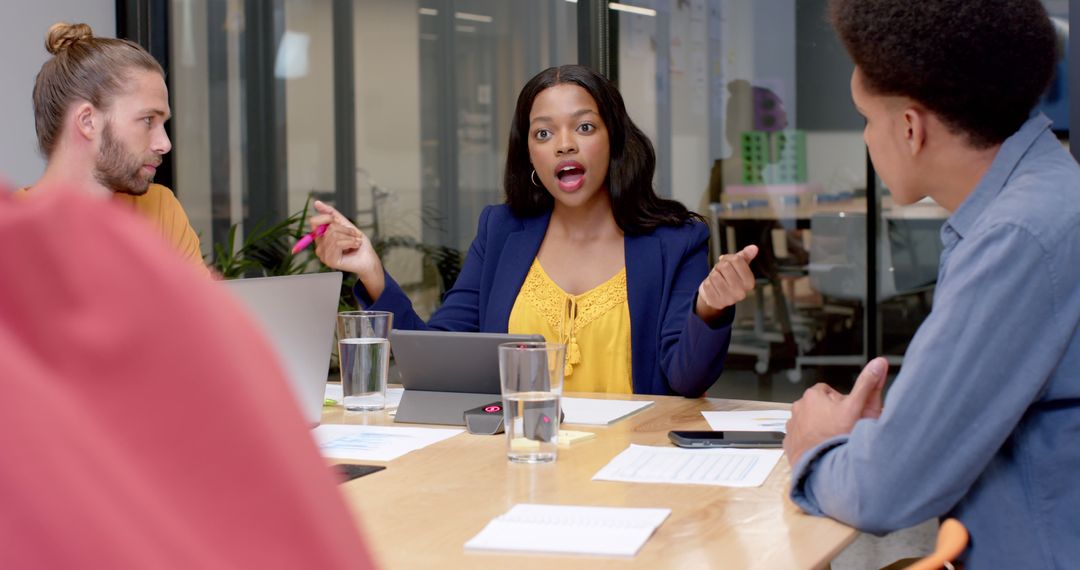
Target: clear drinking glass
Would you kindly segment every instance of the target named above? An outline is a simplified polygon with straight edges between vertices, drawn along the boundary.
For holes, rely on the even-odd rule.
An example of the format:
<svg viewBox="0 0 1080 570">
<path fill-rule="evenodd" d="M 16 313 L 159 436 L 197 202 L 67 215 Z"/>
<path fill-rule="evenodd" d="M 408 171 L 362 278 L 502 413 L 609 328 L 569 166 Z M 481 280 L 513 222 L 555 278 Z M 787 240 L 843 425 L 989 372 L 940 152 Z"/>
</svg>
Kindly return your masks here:
<svg viewBox="0 0 1080 570">
<path fill-rule="evenodd" d="M 385 409 L 386 404 L 386 391 L 390 350 L 388 337 L 392 326 L 392 313 L 380 311 L 348 311 L 337 314 L 338 351 L 343 393 L 343 405 L 347 411 L 373 411 Z"/>
<path fill-rule="evenodd" d="M 565 344 L 541 342 L 514 342 L 501 344 L 499 348 L 500 375 L 508 458 L 511 462 L 532 463 L 550 462 L 556 460 L 560 419 L 560 399 L 563 387 L 565 359 Z"/>
</svg>

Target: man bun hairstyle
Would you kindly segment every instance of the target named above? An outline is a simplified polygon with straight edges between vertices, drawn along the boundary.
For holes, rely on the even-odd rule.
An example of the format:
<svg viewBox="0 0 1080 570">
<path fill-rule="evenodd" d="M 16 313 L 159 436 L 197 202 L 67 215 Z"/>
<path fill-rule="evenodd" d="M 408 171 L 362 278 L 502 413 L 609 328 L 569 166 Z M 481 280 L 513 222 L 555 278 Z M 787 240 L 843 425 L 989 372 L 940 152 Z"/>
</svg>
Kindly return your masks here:
<svg viewBox="0 0 1080 570">
<path fill-rule="evenodd" d="M 102 110 L 108 110 L 114 97 L 125 91 L 134 71 L 153 71 L 164 77 L 163 68 L 149 53 L 135 43 L 125 40 L 95 37 L 87 24 L 56 23 L 49 28 L 45 40 L 45 48 L 52 56 L 42 67 L 35 80 L 33 99 L 36 132 L 40 151 L 47 159 L 54 152 L 61 130 L 64 118 L 72 104 L 78 101 L 85 101 Z"/>
<path fill-rule="evenodd" d="M 59 22 L 54 24 L 50 27 L 46 36 L 45 46 L 47 51 L 51 54 L 55 55 L 76 42 L 93 38 L 92 30 L 89 25 L 83 23 L 73 24 Z"/>
<path fill-rule="evenodd" d="M 866 88 L 873 93 L 908 97 L 935 113 L 952 131 L 965 134 L 974 148 L 988 148 L 1004 141 L 1024 123 L 1051 80 L 1056 61 L 1055 32 L 1041 0 L 829 0 L 829 19 L 862 75 Z"/>
</svg>

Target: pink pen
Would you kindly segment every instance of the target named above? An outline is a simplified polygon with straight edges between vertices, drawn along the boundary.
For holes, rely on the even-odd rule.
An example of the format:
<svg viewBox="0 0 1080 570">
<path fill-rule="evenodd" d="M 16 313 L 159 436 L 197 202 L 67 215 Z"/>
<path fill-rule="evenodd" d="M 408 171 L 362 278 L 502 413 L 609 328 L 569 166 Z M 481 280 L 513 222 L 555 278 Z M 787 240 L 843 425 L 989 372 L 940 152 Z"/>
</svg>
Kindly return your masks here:
<svg viewBox="0 0 1080 570">
<path fill-rule="evenodd" d="M 328 224 L 321 224 L 314 231 L 302 236 L 292 248 L 292 254 L 296 254 L 313 243 L 315 238 L 323 235 L 328 228 Z"/>
</svg>

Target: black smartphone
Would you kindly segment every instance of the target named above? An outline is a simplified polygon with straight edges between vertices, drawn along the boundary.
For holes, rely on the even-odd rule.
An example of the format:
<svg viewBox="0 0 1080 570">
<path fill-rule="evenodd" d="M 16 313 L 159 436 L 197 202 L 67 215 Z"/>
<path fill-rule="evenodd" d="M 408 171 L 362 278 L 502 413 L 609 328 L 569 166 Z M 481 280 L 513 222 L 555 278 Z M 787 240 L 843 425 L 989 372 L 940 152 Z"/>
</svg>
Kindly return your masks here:
<svg viewBox="0 0 1080 570">
<path fill-rule="evenodd" d="M 675 445 L 688 448 L 703 448 L 710 447 L 733 448 L 777 448 L 782 446 L 785 434 L 781 432 L 767 431 L 762 432 L 750 431 L 669 431 L 669 438 Z"/>
<path fill-rule="evenodd" d="M 385 469 L 385 467 L 381 466 L 354 464 L 336 464 L 332 467 L 338 472 L 341 477 L 340 483 L 347 482 L 360 477 Z"/>
</svg>

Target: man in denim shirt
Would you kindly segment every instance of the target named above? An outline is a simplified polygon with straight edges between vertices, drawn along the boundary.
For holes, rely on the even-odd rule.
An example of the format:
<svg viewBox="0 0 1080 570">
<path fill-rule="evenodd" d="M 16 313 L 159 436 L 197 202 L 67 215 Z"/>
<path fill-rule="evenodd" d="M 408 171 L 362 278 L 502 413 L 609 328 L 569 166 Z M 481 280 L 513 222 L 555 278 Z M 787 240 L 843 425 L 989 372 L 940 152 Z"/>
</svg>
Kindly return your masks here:
<svg viewBox="0 0 1080 570">
<path fill-rule="evenodd" d="M 933 311 L 918 330 L 884 406 L 881 399 L 887 364 L 881 357 L 870 362 L 847 397 L 822 384 L 810 389 L 794 406 L 785 448 L 793 468 L 791 497 L 806 513 L 827 515 L 870 533 L 887 533 L 936 516 L 957 517 L 972 535 L 963 558 L 968 568 L 1075 568 L 1080 562 L 1080 168 L 1049 130 L 1049 120 L 1031 111 L 1050 78 L 1055 57 L 1054 32 L 1039 0 L 994 1 L 986 0 L 832 0 L 830 19 L 857 65 L 851 81 L 854 104 L 867 121 L 864 137 L 878 172 L 898 204 L 908 204 L 928 195 L 952 213 L 941 233 L 944 244 Z"/>
</svg>

